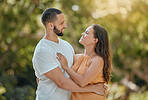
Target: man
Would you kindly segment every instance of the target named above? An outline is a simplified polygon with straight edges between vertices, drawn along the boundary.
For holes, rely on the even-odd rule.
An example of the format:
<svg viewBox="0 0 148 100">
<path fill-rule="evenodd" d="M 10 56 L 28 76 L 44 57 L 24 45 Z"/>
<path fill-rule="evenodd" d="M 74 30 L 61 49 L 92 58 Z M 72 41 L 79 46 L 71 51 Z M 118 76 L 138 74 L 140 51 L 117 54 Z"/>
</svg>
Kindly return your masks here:
<svg viewBox="0 0 148 100">
<path fill-rule="evenodd" d="M 44 24 L 45 28 L 45 36 L 40 41 L 37 45 L 36 47 L 32 61 L 33 63 L 33 69 L 34 67 L 36 77 L 40 80 L 39 81 L 36 93 L 36 100 L 70 100 L 70 91 L 73 92 L 96 92 L 96 93 L 104 95 L 104 90 L 107 88 L 102 85 L 89 85 L 83 88 L 78 85 L 72 80 L 70 79 L 66 73 L 62 68 L 60 64 L 56 58 L 57 57 L 56 55 L 57 53 L 61 53 L 66 57 L 68 61 L 68 65 L 71 67 L 73 63 L 73 59 L 74 51 L 71 45 L 67 42 L 57 37 L 59 36 L 63 36 L 64 29 L 68 26 L 65 23 L 65 19 L 64 14 L 59 10 L 54 8 L 50 8 L 46 10 L 45 10 L 42 15 L 42 23 Z"/>
</svg>

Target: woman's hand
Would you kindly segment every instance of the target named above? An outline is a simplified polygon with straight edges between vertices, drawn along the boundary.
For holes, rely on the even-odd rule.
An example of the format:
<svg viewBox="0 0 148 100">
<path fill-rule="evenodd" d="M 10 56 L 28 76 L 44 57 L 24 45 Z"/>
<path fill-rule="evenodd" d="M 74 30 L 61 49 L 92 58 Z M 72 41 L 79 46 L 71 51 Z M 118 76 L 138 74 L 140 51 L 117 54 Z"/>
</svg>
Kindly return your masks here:
<svg viewBox="0 0 148 100">
<path fill-rule="evenodd" d="M 68 64 L 66 57 L 61 54 L 62 53 L 57 53 L 58 58 L 57 56 L 57 58 L 60 63 L 62 67 L 62 68 L 66 70 L 68 67 L 69 69 Z"/>
<path fill-rule="evenodd" d="M 39 83 L 39 78 L 36 78 L 36 82 L 38 86 Z"/>
<path fill-rule="evenodd" d="M 95 85 L 97 90 L 96 92 L 95 90 L 95 93 L 106 97 L 108 87 L 106 86 L 102 83 L 99 83 Z"/>
</svg>

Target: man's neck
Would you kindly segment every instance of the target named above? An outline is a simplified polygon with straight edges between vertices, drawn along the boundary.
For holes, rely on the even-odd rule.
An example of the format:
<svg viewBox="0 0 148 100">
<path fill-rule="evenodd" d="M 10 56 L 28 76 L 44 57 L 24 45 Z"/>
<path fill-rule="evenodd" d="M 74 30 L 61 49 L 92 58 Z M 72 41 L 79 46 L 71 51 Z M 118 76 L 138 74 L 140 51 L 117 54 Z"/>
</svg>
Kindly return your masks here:
<svg viewBox="0 0 148 100">
<path fill-rule="evenodd" d="M 44 37 L 44 39 L 45 39 L 58 43 L 59 43 L 58 36 L 54 33 L 50 33 L 48 32 L 47 34 L 47 30 Z"/>
</svg>

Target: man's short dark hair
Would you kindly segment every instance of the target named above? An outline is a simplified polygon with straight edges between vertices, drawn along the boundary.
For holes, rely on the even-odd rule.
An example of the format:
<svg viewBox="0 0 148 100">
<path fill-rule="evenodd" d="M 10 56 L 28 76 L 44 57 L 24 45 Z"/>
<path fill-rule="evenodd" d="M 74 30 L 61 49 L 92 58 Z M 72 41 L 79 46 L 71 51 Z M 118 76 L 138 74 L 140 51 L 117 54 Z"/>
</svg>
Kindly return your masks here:
<svg viewBox="0 0 148 100">
<path fill-rule="evenodd" d="M 57 18 L 56 16 L 57 14 L 61 14 L 62 12 L 59 10 L 55 8 L 49 8 L 45 10 L 42 15 L 41 20 L 42 18 L 42 22 L 46 27 L 46 24 L 50 22 L 54 22 Z"/>
</svg>

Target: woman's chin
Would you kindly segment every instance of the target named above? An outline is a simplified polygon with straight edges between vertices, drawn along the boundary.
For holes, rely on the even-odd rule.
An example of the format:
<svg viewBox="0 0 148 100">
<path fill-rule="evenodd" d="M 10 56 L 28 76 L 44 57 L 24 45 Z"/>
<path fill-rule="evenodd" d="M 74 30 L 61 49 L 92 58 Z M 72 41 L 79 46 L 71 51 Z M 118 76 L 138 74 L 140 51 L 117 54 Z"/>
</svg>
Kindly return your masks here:
<svg viewBox="0 0 148 100">
<path fill-rule="evenodd" d="M 80 38 L 79 43 L 81 43 L 81 39 Z"/>
<path fill-rule="evenodd" d="M 80 38 L 79 43 L 83 45 L 83 42 Z"/>
</svg>

